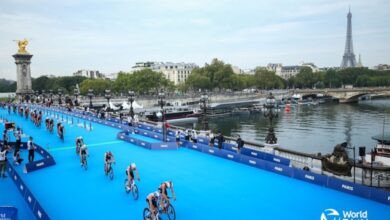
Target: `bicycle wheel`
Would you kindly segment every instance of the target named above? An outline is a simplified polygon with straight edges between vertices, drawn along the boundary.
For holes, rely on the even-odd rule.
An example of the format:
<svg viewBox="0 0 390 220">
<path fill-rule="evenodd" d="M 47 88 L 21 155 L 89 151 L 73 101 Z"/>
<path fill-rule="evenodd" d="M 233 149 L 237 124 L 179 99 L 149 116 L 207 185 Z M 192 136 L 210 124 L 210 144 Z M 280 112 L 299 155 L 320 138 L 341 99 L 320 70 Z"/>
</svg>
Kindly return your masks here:
<svg viewBox="0 0 390 220">
<path fill-rule="evenodd" d="M 126 193 L 129 193 L 130 191 L 129 187 L 127 187 L 127 185 L 128 179 L 125 179 L 124 182 L 124 188 Z"/>
<path fill-rule="evenodd" d="M 113 180 L 114 176 L 114 171 L 110 166 L 109 174 L 110 180 Z"/>
<path fill-rule="evenodd" d="M 84 160 L 84 169 L 87 170 L 88 168 L 88 166 L 86 158 Z"/>
<path fill-rule="evenodd" d="M 151 214 L 149 209 L 148 208 L 144 208 L 143 215 L 143 219 L 146 220 L 151 220 Z"/>
<path fill-rule="evenodd" d="M 134 184 L 132 188 L 132 193 L 134 200 L 137 200 L 139 195 L 139 193 L 138 188 L 136 184 Z"/>
<path fill-rule="evenodd" d="M 167 206 L 167 213 L 166 213 L 168 217 L 169 220 L 174 220 L 176 219 L 176 215 L 174 207 L 170 204 Z"/>
</svg>

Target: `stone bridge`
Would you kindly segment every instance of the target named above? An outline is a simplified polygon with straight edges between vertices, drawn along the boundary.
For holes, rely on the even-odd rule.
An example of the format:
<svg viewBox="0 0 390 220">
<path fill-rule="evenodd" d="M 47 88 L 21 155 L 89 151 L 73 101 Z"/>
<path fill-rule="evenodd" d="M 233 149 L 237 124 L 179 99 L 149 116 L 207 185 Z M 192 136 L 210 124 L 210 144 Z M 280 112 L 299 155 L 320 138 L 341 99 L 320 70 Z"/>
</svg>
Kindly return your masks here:
<svg viewBox="0 0 390 220">
<path fill-rule="evenodd" d="M 346 88 L 324 89 L 311 89 L 297 90 L 293 90 L 293 93 L 297 94 L 301 94 L 303 96 L 322 94 L 338 98 L 340 103 L 350 103 L 357 102 L 359 98 L 360 97 L 368 94 L 372 94 L 382 96 L 389 96 L 390 98 L 390 87 L 373 87 L 371 88 Z"/>
</svg>

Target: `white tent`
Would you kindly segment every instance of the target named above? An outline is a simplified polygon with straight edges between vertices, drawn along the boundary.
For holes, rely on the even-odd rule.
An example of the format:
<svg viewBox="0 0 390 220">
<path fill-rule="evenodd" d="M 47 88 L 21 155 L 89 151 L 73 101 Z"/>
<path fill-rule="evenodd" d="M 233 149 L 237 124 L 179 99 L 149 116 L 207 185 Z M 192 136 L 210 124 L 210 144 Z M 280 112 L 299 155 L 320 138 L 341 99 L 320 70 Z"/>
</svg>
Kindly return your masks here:
<svg viewBox="0 0 390 220">
<path fill-rule="evenodd" d="M 109 102 L 109 108 L 113 110 L 119 110 L 119 107 L 117 107 L 111 102 Z"/>
<path fill-rule="evenodd" d="M 123 109 L 126 110 L 130 109 L 130 104 L 128 102 L 124 101 L 122 104 Z M 144 107 L 140 105 L 135 101 L 134 101 L 132 105 L 133 107 L 133 109 L 141 109 Z"/>
</svg>

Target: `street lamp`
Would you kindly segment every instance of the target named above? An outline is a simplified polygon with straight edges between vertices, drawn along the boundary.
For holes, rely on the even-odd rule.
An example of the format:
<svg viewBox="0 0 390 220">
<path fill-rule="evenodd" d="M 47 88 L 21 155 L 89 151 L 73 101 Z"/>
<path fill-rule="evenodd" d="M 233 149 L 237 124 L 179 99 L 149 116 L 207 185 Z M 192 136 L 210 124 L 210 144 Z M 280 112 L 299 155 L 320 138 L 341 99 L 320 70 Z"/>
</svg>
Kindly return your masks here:
<svg viewBox="0 0 390 220">
<path fill-rule="evenodd" d="M 45 104 L 46 100 L 45 101 L 46 97 L 45 90 L 41 90 L 42 98 L 42 104 Z"/>
<path fill-rule="evenodd" d="M 356 181 L 356 175 L 355 171 L 356 165 L 356 160 L 355 151 L 355 147 L 347 147 L 349 146 L 345 147 L 348 149 L 352 149 L 353 151 L 353 172 L 354 174 L 353 173 L 354 184 Z"/>
<path fill-rule="evenodd" d="M 58 97 L 59 95 L 58 101 L 59 105 L 62 105 L 62 97 L 61 99 L 62 95 L 62 91 L 59 87 L 58 92 Z"/>
<path fill-rule="evenodd" d="M 93 89 L 88 89 L 88 93 L 87 96 L 88 96 L 90 100 L 90 104 L 89 107 L 92 108 L 93 107 L 92 104 L 92 97 L 94 96 Z"/>
<path fill-rule="evenodd" d="M 79 92 L 77 88 L 74 89 L 75 102 L 74 102 L 76 107 L 77 106 L 80 104 L 78 104 L 78 100 Z"/>
<path fill-rule="evenodd" d="M 50 105 L 53 101 L 52 98 L 53 94 L 53 90 L 50 89 L 49 91 L 50 95 Z"/>
<path fill-rule="evenodd" d="M 160 105 L 161 109 L 161 115 L 162 113 L 161 117 L 162 125 L 163 141 L 166 141 L 166 134 L 164 121 L 165 117 L 164 119 L 165 116 L 163 106 L 164 108 L 165 103 L 164 98 L 165 100 L 165 95 L 163 91 L 164 90 L 161 90 L 158 95 L 159 100 L 158 103 Z"/>
<path fill-rule="evenodd" d="M 133 104 L 135 95 L 134 91 L 128 91 L 128 95 L 129 95 L 128 101 L 130 102 L 130 109 L 129 113 L 132 119 L 134 119 L 134 115 Z"/>
<path fill-rule="evenodd" d="M 275 107 L 276 102 L 274 96 L 270 93 L 266 100 L 266 102 L 263 106 L 267 109 L 266 110 L 264 113 L 264 117 L 268 117 L 270 122 L 270 125 L 267 136 L 266 136 L 265 140 L 267 144 L 275 144 L 277 143 L 277 139 L 274 132 L 272 122 L 273 118 L 274 118 L 278 117 L 278 113 L 276 112 Z"/>
<path fill-rule="evenodd" d="M 202 103 L 203 115 L 202 119 L 203 125 L 203 130 L 207 130 L 209 129 L 208 125 L 207 116 L 207 108 L 208 96 L 206 92 L 204 92 L 201 96 L 200 102 Z"/>
<path fill-rule="evenodd" d="M 108 110 L 110 106 L 109 101 L 111 97 L 111 91 L 108 89 L 106 89 L 105 92 L 105 97 L 107 100 L 108 106 L 107 104 Z"/>
<path fill-rule="evenodd" d="M 37 89 L 34 93 L 35 93 L 35 103 L 38 103 L 38 99 L 39 93 Z"/>
</svg>

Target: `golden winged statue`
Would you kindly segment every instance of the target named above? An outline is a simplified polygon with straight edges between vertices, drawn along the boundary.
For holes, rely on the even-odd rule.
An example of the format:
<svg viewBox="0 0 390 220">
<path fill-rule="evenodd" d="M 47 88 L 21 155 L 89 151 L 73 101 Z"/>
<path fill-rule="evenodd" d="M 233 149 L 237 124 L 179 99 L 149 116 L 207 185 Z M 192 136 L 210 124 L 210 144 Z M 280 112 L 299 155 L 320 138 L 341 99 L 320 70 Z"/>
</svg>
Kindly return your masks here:
<svg viewBox="0 0 390 220">
<path fill-rule="evenodd" d="M 18 52 L 19 53 L 23 54 L 28 53 L 26 49 L 26 47 L 28 44 L 28 40 L 26 39 L 22 40 L 17 40 L 18 46 L 19 47 Z"/>
</svg>

